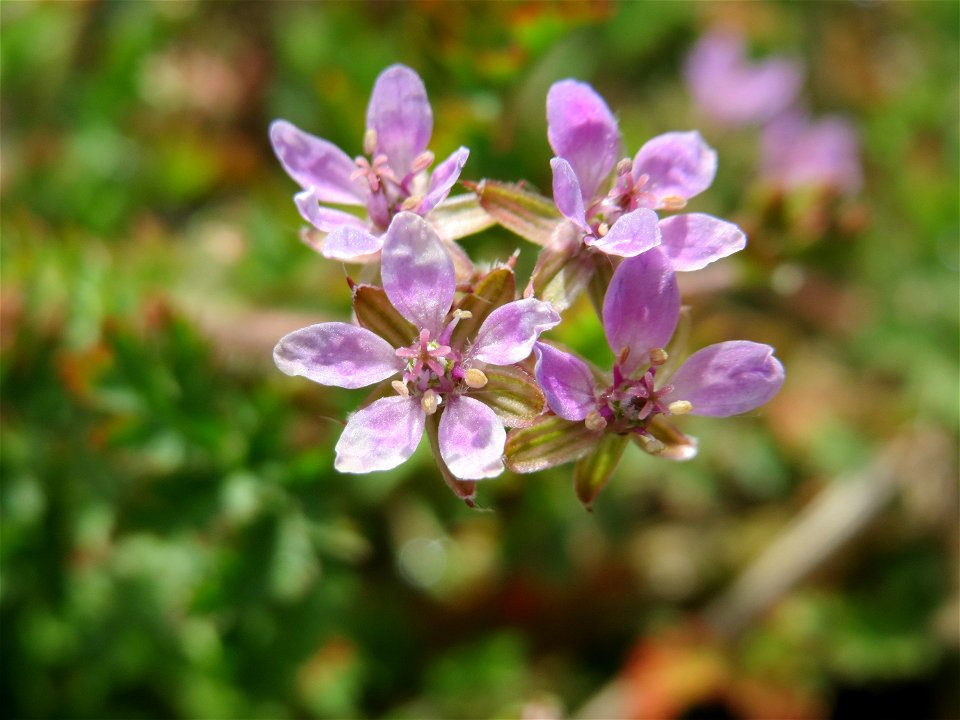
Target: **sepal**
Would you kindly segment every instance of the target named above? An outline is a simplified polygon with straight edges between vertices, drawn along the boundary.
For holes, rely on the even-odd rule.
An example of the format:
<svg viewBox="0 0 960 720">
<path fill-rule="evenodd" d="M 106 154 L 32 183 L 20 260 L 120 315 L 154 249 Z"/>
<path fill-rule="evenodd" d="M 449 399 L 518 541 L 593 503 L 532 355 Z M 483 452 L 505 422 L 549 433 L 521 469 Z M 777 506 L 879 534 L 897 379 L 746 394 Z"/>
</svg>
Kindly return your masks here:
<svg viewBox="0 0 960 720">
<path fill-rule="evenodd" d="M 480 204 L 498 223 L 527 240 L 542 246 L 548 245 L 557 226 L 564 219 L 551 199 L 516 184 L 490 180 L 482 180 L 479 184 L 463 183 L 476 192 Z"/>
<path fill-rule="evenodd" d="M 628 437 L 611 433 L 605 433 L 600 439 L 598 445 L 594 451 L 577 461 L 574 468 L 574 484 L 577 497 L 587 510 L 591 509 L 595 498 L 605 486 L 620 460 L 628 441 Z"/>
<path fill-rule="evenodd" d="M 581 231 L 573 224 L 566 221 L 556 228 L 552 242 L 541 250 L 527 287 L 524 293 L 525 297 L 536 297 L 551 303 L 560 312 L 569 307 L 589 284 L 597 268 L 598 262 L 607 262 L 601 254 L 588 251 L 581 241 Z"/>
<path fill-rule="evenodd" d="M 505 426 L 516 428 L 530 427 L 546 408 L 546 404 L 544 394 L 530 374 L 515 366 L 502 366 L 486 365 L 483 370 L 488 383 L 481 389 L 473 390 L 470 395 L 486 404 L 494 411 Z"/>
<path fill-rule="evenodd" d="M 481 205 L 477 194 L 470 193 L 446 199 L 431 211 L 427 218 L 442 239 L 452 241 L 478 233 L 494 225 L 496 221 Z"/>
<path fill-rule="evenodd" d="M 508 469 L 518 473 L 530 473 L 577 460 L 591 452 L 597 446 L 601 433 L 588 429 L 583 422 L 572 422 L 554 415 L 546 415 L 529 427 L 512 430 L 508 435 L 505 447 L 505 457 Z"/>
<path fill-rule="evenodd" d="M 514 300 L 516 296 L 515 276 L 512 268 L 503 266 L 489 271 L 474 285 L 473 290 L 465 295 L 456 306 L 458 310 L 470 312 L 471 316 L 460 320 L 454 329 L 451 340 L 455 347 L 461 347 L 468 338 L 474 338 L 483 322 L 493 310 Z"/>
<path fill-rule="evenodd" d="M 368 285 L 356 285 L 353 289 L 353 307 L 359 325 L 377 334 L 395 347 L 405 347 L 415 340 L 418 334 L 416 328 L 395 309 L 382 288 Z"/>
</svg>

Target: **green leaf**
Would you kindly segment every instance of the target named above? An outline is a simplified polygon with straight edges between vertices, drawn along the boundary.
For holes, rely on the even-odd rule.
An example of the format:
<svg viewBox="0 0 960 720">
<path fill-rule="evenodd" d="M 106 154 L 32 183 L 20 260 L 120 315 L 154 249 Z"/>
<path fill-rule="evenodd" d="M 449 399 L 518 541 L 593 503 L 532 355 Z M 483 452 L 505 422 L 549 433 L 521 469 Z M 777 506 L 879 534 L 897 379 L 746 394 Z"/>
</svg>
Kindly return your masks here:
<svg viewBox="0 0 960 720">
<path fill-rule="evenodd" d="M 515 275 L 510 267 L 499 267 L 490 271 L 477 283 L 472 292 L 465 295 L 457 306 L 458 309 L 471 312 L 473 316 L 460 320 L 451 337 L 452 347 L 462 347 L 467 340 L 474 338 L 486 317 L 496 308 L 516 299 Z"/>
<path fill-rule="evenodd" d="M 363 327 L 381 336 L 395 347 L 407 347 L 417 338 L 417 329 L 395 309 L 382 288 L 368 285 L 356 285 L 353 291 L 353 304 L 358 323 Z"/>
<path fill-rule="evenodd" d="M 587 429 L 583 422 L 573 422 L 549 414 L 529 427 L 512 430 L 508 435 L 505 448 L 505 456 L 507 465 L 512 471 L 520 473 L 530 473 L 577 460 L 593 450 L 600 439 L 600 433 Z"/>
<path fill-rule="evenodd" d="M 577 497 L 586 508 L 591 508 L 593 501 L 606 484 L 618 463 L 628 442 L 628 437 L 611 433 L 605 433 L 594 451 L 577 462 L 574 469 L 574 483 Z"/>
<path fill-rule="evenodd" d="M 471 508 L 475 507 L 476 489 L 476 481 L 470 481 L 462 480 L 454 476 L 443 460 L 439 447 L 438 431 L 442 409 L 426 417 L 426 431 L 435 460 L 444 480 L 453 493 L 467 504 Z"/>
<path fill-rule="evenodd" d="M 545 410 L 545 397 L 532 376 L 524 370 L 511 366 L 486 366 L 483 370 L 487 377 L 487 385 L 480 389 L 471 391 L 471 395 L 492 408 L 504 425 L 511 427 L 529 427 Z"/>
<path fill-rule="evenodd" d="M 449 198 L 430 212 L 427 218 L 440 237 L 448 241 L 452 241 L 478 233 L 494 225 L 496 221 L 480 204 L 479 198 L 476 194 L 471 193 Z"/>
<path fill-rule="evenodd" d="M 500 224 L 525 239 L 542 246 L 548 245 L 557 226 L 564 221 L 552 200 L 516 184 L 490 180 L 483 180 L 473 187 L 478 197 L 480 205 Z"/>
</svg>

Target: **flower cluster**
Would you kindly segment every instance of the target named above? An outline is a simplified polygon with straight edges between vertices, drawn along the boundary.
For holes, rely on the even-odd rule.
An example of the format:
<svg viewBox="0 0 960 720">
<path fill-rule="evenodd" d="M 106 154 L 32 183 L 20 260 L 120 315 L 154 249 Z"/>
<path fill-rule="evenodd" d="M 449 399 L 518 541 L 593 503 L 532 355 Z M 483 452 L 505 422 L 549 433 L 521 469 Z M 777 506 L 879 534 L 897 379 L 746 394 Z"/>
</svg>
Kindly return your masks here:
<svg viewBox="0 0 960 720">
<path fill-rule="evenodd" d="M 863 183 L 858 138 L 854 128 L 847 120 L 835 115 L 813 119 L 798 98 L 805 76 L 800 62 L 781 57 L 773 57 L 757 61 L 747 60 L 745 38 L 730 31 L 714 30 L 701 38 L 687 57 L 685 72 L 687 84 L 694 101 L 704 116 L 718 124 L 730 127 L 761 126 L 760 173 L 768 184 L 787 192 L 813 188 L 848 195 L 858 192 Z"/>
<path fill-rule="evenodd" d="M 579 499 L 591 505 L 630 439 L 650 454 L 676 459 L 693 458 L 697 444 L 670 423 L 671 415 L 727 416 L 754 410 L 772 397 L 783 383 L 783 369 L 769 346 L 743 341 L 719 343 L 696 352 L 674 370 L 667 349 L 680 317 L 680 296 L 675 272 L 696 270 L 743 248 L 747 239 L 736 225 L 702 213 L 673 214 L 710 186 L 716 171 L 716 154 L 697 132 L 671 132 L 649 140 L 633 157 L 622 157 L 620 129 L 605 102 L 589 85 L 568 79 L 554 84 L 547 97 L 548 140 L 553 150 L 553 201 L 519 185 L 490 180 L 464 184 L 476 192 L 449 199 L 469 153 L 462 147 L 429 174 L 432 115 L 422 81 L 413 70 L 395 64 L 377 78 L 368 109 L 363 155 L 352 160 L 334 145 L 278 119 L 271 127 L 272 143 L 286 171 L 301 187 L 294 200 L 301 214 L 322 237 L 316 249 L 332 260 L 379 262 L 379 284 L 351 284 L 355 322 L 325 322 L 290 333 L 277 343 L 273 360 L 284 373 L 343 388 L 375 387 L 363 406 L 349 418 L 336 447 L 335 467 L 341 472 L 360 473 L 394 468 L 412 455 L 425 432 L 444 480 L 456 494 L 472 505 L 476 482 L 510 469 L 525 473 L 572 461 Z M 542 247 L 527 288 L 518 296 L 512 261 L 478 271 L 453 240 L 487 227 L 496 221 Z M 561 314 L 585 289 L 596 306 L 616 362 L 608 373 L 540 337 L 561 322 Z M 361 207 L 359 214 L 342 210 L 342 205 Z"/>
</svg>

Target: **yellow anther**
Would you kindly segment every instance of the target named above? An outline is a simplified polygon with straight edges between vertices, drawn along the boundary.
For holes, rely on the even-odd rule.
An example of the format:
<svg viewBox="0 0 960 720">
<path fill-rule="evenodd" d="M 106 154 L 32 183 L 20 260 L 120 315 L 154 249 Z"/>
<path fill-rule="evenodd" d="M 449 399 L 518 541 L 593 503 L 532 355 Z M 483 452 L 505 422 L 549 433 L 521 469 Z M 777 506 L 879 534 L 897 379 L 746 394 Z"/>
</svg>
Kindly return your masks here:
<svg viewBox="0 0 960 720">
<path fill-rule="evenodd" d="M 366 155 L 372 155 L 376 149 L 377 143 L 377 131 L 373 128 L 368 128 L 365 133 L 363 141 L 363 150 Z"/>
<path fill-rule="evenodd" d="M 640 443 L 643 450 L 649 454 L 657 455 L 663 452 L 666 446 L 659 440 L 653 437 L 646 435 L 637 435 L 636 437 Z"/>
<path fill-rule="evenodd" d="M 686 199 L 679 196 L 668 196 L 660 199 L 660 205 L 661 209 L 670 211 L 683 209 L 686 205 Z"/>
<path fill-rule="evenodd" d="M 472 317 L 472 311 L 458 309 L 453 312 L 453 316 L 458 319 L 467 319 Z"/>
<path fill-rule="evenodd" d="M 420 196 L 416 195 L 411 195 L 404 200 L 401 205 L 401 210 L 408 211 L 412 211 L 416 209 L 422 201 L 424 199 Z"/>
<path fill-rule="evenodd" d="M 672 402 L 668 406 L 669 413 L 675 415 L 681 415 L 686 414 L 692 411 L 693 405 L 690 401 L 682 400 Z"/>
<path fill-rule="evenodd" d="M 469 368 L 465 374 L 464 381 L 468 387 L 475 389 L 483 388 L 487 384 L 488 379 L 484 372 L 476 368 Z"/>
<path fill-rule="evenodd" d="M 435 413 L 440 403 L 440 396 L 430 388 L 421 396 L 421 407 L 427 415 L 431 415 Z"/>
<path fill-rule="evenodd" d="M 655 348 L 649 351 L 651 365 L 658 366 L 663 365 L 668 360 L 669 356 L 665 349 L 661 348 Z"/>
<path fill-rule="evenodd" d="M 395 380 L 390 383 L 397 394 L 404 397 L 409 397 L 410 394 L 409 389 L 406 383 L 399 380 Z"/>
<path fill-rule="evenodd" d="M 597 231 L 598 236 L 601 237 L 605 236 L 609 231 L 609 226 L 605 221 L 598 226 Z"/>
<path fill-rule="evenodd" d="M 591 411 L 586 417 L 584 421 L 587 428 L 592 431 L 601 431 L 606 428 L 607 423 L 606 419 L 597 411 Z"/>
<path fill-rule="evenodd" d="M 616 175 L 621 176 L 631 172 L 632 170 L 632 160 L 629 158 L 624 158 L 619 161 L 616 167 Z"/>
</svg>

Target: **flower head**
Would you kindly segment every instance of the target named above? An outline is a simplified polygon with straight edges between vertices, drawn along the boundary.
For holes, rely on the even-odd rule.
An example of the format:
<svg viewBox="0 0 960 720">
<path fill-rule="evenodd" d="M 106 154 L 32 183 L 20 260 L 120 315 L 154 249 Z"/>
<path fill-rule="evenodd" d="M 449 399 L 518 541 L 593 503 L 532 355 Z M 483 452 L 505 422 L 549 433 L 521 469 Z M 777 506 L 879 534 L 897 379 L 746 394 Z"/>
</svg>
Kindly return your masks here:
<svg viewBox="0 0 960 720">
<path fill-rule="evenodd" d="M 501 473 L 505 430 L 496 410 L 496 399 L 487 393 L 488 378 L 499 366 L 510 366 L 528 357 L 540 333 L 559 324 L 559 317 L 549 304 L 531 298 L 509 302 L 489 312 L 474 334 L 465 337 L 457 331 L 458 324 L 470 318 L 471 312 L 454 308 L 456 285 L 453 262 L 438 236 L 422 218 L 411 212 L 401 212 L 394 217 L 384 239 L 381 269 L 383 288 L 389 301 L 388 325 L 408 334 L 402 342 L 391 341 L 365 327 L 335 322 L 318 324 L 293 332 L 281 339 L 274 351 L 274 361 L 284 373 L 303 376 L 322 384 L 356 389 L 392 378 L 393 395 L 376 400 L 351 416 L 337 444 L 335 467 L 342 472 L 360 473 L 390 469 L 405 461 L 416 449 L 428 421 L 437 422 L 438 447 L 442 462 L 457 479 L 476 480 Z"/>
<path fill-rule="evenodd" d="M 602 312 L 604 331 L 616 358 L 612 372 L 601 380 L 580 358 L 540 341 L 535 345 L 536 377 L 543 390 L 551 411 L 568 424 L 552 430 L 571 439 L 551 457 L 532 455 L 518 462 L 511 462 L 511 455 L 522 456 L 527 451 L 524 444 L 539 437 L 536 429 L 515 431 L 508 446 L 508 460 L 513 470 L 530 471 L 573 460 L 598 450 L 610 435 L 634 439 L 644 450 L 676 459 L 688 459 L 696 453 L 695 442 L 664 423 L 667 416 L 689 414 L 724 417 L 750 411 L 772 399 L 784 381 L 784 371 L 770 346 L 746 341 L 733 341 L 711 345 L 693 354 L 670 376 L 664 372 L 668 345 L 680 317 L 680 296 L 674 273 L 666 254 L 657 249 L 626 260 L 615 271 L 604 299 Z M 592 499 L 616 464 L 606 463 L 606 475 L 580 495 L 586 503 Z M 659 438 L 664 432 L 680 441 L 668 448 Z"/>
<path fill-rule="evenodd" d="M 462 146 L 428 174 L 427 169 L 433 164 L 434 156 L 427 148 L 432 132 L 433 118 L 423 82 L 414 70 L 402 65 L 393 65 L 382 72 L 376 81 L 368 106 L 362 155 L 352 159 L 332 143 L 304 132 L 285 120 L 276 120 L 270 127 L 271 141 L 283 168 L 303 188 L 294 198 L 301 215 L 317 229 L 328 234 L 320 251 L 327 257 L 348 261 L 379 251 L 383 244 L 383 235 L 395 215 L 402 210 L 424 216 L 446 199 L 457 180 L 470 152 Z M 368 221 L 349 213 L 333 208 L 329 204 L 366 206 Z"/>
<path fill-rule="evenodd" d="M 793 103 L 802 85 L 803 73 L 799 64 L 786 58 L 772 57 L 762 61 L 752 62 L 747 59 L 744 39 L 739 35 L 722 31 L 714 31 L 703 36 L 692 49 L 686 61 L 685 72 L 686 81 L 696 103 L 704 114 L 718 123 L 731 126 L 763 124 L 779 114 Z"/>
<path fill-rule="evenodd" d="M 844 194 L 853 194 L 859 191 L 863 178 L 857 133 L 851 123 L 837 116 L 826 116 L 816 120 L 811 120 L 797 113 L 787 113 L 764 128 L 761 143 L 762 173 L 766 180 L 784 190 L 791 191 L 803 188 L 825 188 Z"/>
</svg>

